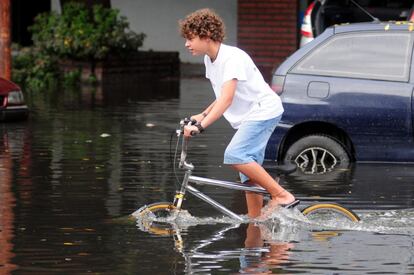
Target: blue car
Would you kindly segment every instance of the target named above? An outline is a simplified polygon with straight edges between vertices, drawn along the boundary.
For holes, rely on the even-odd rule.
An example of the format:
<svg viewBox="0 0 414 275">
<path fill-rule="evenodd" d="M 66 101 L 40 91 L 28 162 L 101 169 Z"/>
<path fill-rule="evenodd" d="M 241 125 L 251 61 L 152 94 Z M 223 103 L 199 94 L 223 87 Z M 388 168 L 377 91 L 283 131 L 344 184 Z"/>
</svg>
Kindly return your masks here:
<svg viewBox="0 0 414 275">
<path fill-rule="evenodd" d="M 271 84 L 272 88 L 281 96 L 285 110 L 281 121 L 270 139 L 266 152 L 267 158 L 282 162 L 293 161 L 304 171 L 319 173 L 327 171 L 335 167 L 347 166 L 351 161 L 400 162 L 414 162 L 413 107 L 414 77 L 413 60 L 414 22 L 373 22 L 341 25 L 328 28 L 320 35 L 293 54 L 274 71 Z"/>
</svg>

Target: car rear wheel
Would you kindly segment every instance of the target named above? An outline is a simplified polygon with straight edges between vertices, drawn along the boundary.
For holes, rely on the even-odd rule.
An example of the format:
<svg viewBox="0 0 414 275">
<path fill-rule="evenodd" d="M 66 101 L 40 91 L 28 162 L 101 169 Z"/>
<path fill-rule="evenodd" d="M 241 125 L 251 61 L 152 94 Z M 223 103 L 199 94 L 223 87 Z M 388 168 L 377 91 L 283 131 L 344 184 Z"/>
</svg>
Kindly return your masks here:
<svg viewBox="0 0 414 275">
<path fill-rule="evenodd" d="M 331 171 L 335 168 L 343 168 L 348 167 L 350 160 L 348 153 L 342 144 L 338 141 L 330 137 L 322 135 L 310 135 L 300 139 L 291 145 L 286 152 L 284 159 L 285 162 L 294 162 L 305 174 L 323 174 Z"/>
</svg>

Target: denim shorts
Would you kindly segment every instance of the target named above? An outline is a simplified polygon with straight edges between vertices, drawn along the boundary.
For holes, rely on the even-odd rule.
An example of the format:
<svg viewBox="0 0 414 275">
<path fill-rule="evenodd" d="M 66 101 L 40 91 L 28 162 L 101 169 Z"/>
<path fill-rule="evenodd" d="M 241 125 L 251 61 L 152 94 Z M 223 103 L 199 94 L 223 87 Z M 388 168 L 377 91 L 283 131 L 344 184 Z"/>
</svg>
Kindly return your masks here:
<svg viewBox="0 0 414 275">
<path fill-rule="evenodd" d="M 261 165 L 263 164 L 266 146 L 270 137 L 282 117 L 280 116 L 268 120 L 258 121 L 247 121 L 243 122 L 233 137 L 226 149 L 224 155 L 224 164 L 244 164 L 254 162 L 256 162 Z M 249 178 L 240 172 L 241 182 L 246 182 Z"/>
</svg>

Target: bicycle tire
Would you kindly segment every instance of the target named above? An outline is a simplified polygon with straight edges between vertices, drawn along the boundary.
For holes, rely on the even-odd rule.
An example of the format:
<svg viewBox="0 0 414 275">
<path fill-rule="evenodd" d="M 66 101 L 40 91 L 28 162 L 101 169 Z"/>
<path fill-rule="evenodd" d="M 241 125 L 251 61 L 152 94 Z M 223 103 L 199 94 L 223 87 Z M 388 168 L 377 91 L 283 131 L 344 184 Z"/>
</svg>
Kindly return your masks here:
<svg viewBox="0 0 414 275">
<path fill-rule="evenodd" d="M 149 205 L 144 206 L 137 210 L 133 215 L 139 219 L 139 223 L 144 230 L 152 234 L 164 236 L 170 236 L 174 234 L 175 230 L 171 226 L 166 223 L 157 222 L 148 220 L 147 217 L 152 214 L 156 218 L 154 219 L 161 218 L 165 218 L 169 216 L 173 210 L 177 208 L 170 202 L 157 202 Z"/>
<path fill-rule="evenodd" d="M 301 211 L 303 215 L 307 216 L 308 217 L 312 215 L 320 213 L 324 211 L 329 211 L 334 212 L 338 214 L 353 222 L 357 222 L 361 220 L 360 219 L 358 215 L 351 210 L 342 206 L 338 204 L 332 203 L 318 203 L 309 206 L 305 208 Z"/>
</svg>

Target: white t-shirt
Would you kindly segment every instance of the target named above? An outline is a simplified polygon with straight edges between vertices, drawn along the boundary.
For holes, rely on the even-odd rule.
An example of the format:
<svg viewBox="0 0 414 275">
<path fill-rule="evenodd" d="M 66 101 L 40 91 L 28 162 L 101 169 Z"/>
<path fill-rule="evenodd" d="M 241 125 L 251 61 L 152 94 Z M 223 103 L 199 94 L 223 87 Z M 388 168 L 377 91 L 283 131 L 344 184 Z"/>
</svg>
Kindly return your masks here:
<svg viewBox="0 0 414 275">
<path fill-rule="evenodd" d="M 221 44 L 217 57 L 213 63 L 207 55 L 204 58 L 206 70 L 206 76 L 211 82 L 216 98 L 220 98 L 222 85 L 229 80 L 236 79 L 238 80 L 235 94 L 231 105 L 224 113 L 224 117 L 228 120 L 232 127 L 236 129 L 245 121 L 257 121 L 270 119 L 278 116 L 282 114 L 284 110 L 279 96 L 275 93 L 265 81 L 249 55 L 239 48 Z"/>
</svg>

